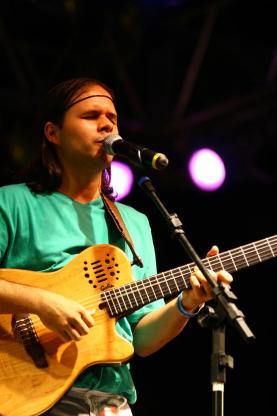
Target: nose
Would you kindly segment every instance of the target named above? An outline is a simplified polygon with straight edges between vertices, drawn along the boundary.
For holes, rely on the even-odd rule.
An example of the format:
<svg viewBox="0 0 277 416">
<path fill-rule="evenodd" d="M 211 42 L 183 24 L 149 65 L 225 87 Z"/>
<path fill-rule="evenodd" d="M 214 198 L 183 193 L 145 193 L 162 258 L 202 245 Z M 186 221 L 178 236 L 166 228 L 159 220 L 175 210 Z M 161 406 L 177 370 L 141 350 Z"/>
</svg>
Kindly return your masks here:
<svg viewBox="0 0 277 416">
<path fill-rule="evenodd" d="M 100 117 L 98 125 L 98 130 L 101 132 L 105 132 L 109 133 L 113 131 L 114 125 L 111 120 L 107 117 L 103 115 L 104 116 Z"/>
</svg>

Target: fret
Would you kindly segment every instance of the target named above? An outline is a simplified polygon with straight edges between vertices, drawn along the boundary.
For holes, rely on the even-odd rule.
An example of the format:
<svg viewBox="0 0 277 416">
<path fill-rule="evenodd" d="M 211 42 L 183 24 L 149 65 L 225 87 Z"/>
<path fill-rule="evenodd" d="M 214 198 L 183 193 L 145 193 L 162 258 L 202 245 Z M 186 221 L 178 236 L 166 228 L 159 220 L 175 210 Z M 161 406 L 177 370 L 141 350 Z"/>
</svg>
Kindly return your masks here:
<svg viewBox="0 0 277 416">
<path fill-rule="evenodd" d="M 222 270 L 223 268 L 223 267 L 219 258 L 219 255 L 215 255 L 215 256 L 208 257 L 203 260 L 203 262 L 206 266 L 207 260 L 210 266 L 210 269 L 216 272 Z"/>
<path fill-rule="evenodd" d="M 131 305 L 130 301 L 128 297 L 128 293 L 126 292 L 126 288 L 124 287 L 122 288 L 117 288 L 119 289 L 120 297 L 120 305 L 121 311 L 125 311 L 129 309 L 130 309 Z"/>
<path fill-rule="evenodd" d="M 148 293 L 145 287 L 145 283 L 143 278 L 143 280 L 138 280 L 137 285 L 138 291 L 141 296 L 142 302 L 144 304 L 152 302 L 148 295 Z M 149 279 L 144 279 L 146 280 L 148 280 Z"/>
<path fill-rule="evenodd" d="M 221 270 L 225 269 L 224 268 L 221 258 L 223 257 L 219 255 L 217 256 L 221 265 Z"/>
<path fill-rule="evenodd" d="M 267 237 L 266 241 L 268 245 L 272 256 L 274 257 L 275 255 L 273 251 L 268 238 Z"/>
<path fill-rule="evenodd" d="M 139 305 L 138 301 L 134 293 L 133 293 L 131 285 L 126 285 L 121 288 L 122 292 L 122 297 L 124 304 L 125 310 L 131 309 L 135 307 L 138 307 Z"/>
<path fill-rule="evenodd" d="M 108 306 L 109 312 L 111 316 L 115 315 L 117 314 L 117 310 L 115 306 L 114 299 L 115 297 L 113 292 L 111 291 L 107 291 L 102 293 L 102 298 L 104 298 L 105 299 Z"/>
<path fill-rule="evenodd" d="M 123 313 L 123 312 L 128 309 L 124 309 L 123 304 L 122 288 L 114 288 L 117 299 L 117 305 L 119 313 Z"/>
<path fill-rule="evenodd" d="M 154 276 L 153 282 L 155 286 L 157 297 L 157 299 L 159 299 L 165 296 L 165 294 L 159 281 L 158 276 L 157 274 L 156 276 Z"/>
<path fill-rule="evenodd" d="M 190 263 L 192 264 L 189 264 L 185 266 L 188 270 L 187 273 L 189 273 L 189 274 L 193 273 L 194 267 L 195 267 L 195 263 Z"/>
<path fill-rule="evenodd" d="M 242 252 L 247 266 L 249 266 L 249 263 L 246 256 L 245 249 L 242 248 L 244 247 L 240 247 L 241 252 Z"/>
<path fill-rule="evenodd" d="M 151 301 L 153 301 L 157 299 L 158 299 L 158 298 L 155 292 L 154 288 L 151 283 L 151 280 L 147 279 L 143 279 L 142 281 L 146 283 L 146 282 L 148 283 L 147 286 L 147 294 L 148 294 Z M 152 280 L 156 279 L 156 276 L 152 276 Z"/>
<path fill-rule="evenodd" d="M 248 246 L 246 251 L 245 249 L 245 254 L 249 261 L 248 260 L 249 265 L 254 263 L 258 263 L 261 262 L 261 257 L 260 259 L 259 253 L 256 247 L 256 246 L 254 242 L 249 248 Z M 250 249 L 252 248 L 250 247 L 254 248 L 254 250 L 252 250 Z M 253 255 L 251 258 L 251 253 L 253 253 Z M 250 252 L 250 256 L 249 254 Z"/>
<path fill-rule="evenodd" d="M 161 284 L 164 288 L 163 290 L 165 295 L 167 294 L 171 295 L 172 293 L 171 289 L 169 285 L 168 278 L 167 280 L 164 276 L 164 273 L 162 273 L 162 280 Z"/>
<path fill-rule="evenodd" d="M 274 257 L 275 257 L 275 255 L 269 242 L 267 238 L 264 244 L 258 242 L 256 245 L 257 249 L 259 252 L 261 260 L 261 262 L 269 258 Z"/>
<path fill-rule="evenodd" d="M 234 261 L 231 253 L 230 250 L 222 254 L 221 257 L 223 268 L 224 269 L 228 271 L 229 270 L 233 271 L 233 270 L 237 271 L 237 269 L 236 265 Z"/>
<path fill-rule="evenodd" d="M 204 261 L 204 265 L 210 269 L 213 270 L 213 267 L 211 263 L 210 262 L 210 257 L 207 257 Z"/>
<path fill-rule="evenodd" d="M 236 271 L 238 270 L 233 258 L 232 253 L 229 249 L 229 251 L 227 253 L 229 257 L 229 259 L 230 257 L 233 265 L 233 269 L 231 269 Z M 228 268 L 225 269 L 228 270 Z"/>
<path fill-rule="evenodd" d="M 179 282 L 178 286 L 182 287 L 182 290 L 187 289 L 191 287 L 190 280 L 190 275 L 192 274 L 195 267 L 195 263 L 191 263 L 184 266 L 179 267 L 178 269 L 180 272 L 180 274 L 178 278 Z M 174 295 L 176 292 L 175 290 Z"/>
<path fill-rule="evenodd" d="M 156 288 L 154 284 L 153 286 L 153 283 L 156 279 L 156 275 L 155 275 L 150 278 L 152 279 L 143 279 L 144 282 L 147 289 L 147 293 L 149 298 L 151 302 L 157 299 L 157 296 L 155 290 Z"/>
<path fill-rule="evenodd" d="M 116 314 L 121 314 L 123 311 L 120 304 L 119 300 L 119 296 L 121 292 L 119 288 L 115 288 L 114 291 L 114 295 L 116 296 L 113 296 L 112 301 L 113 308 Z"/>
<path fill-rule="evenodd" d="M 267 259 L 268 254 L 271 254 L 271 252 L 267 247 L 265 244 L 262 244 L 258 242 L 259 243 L 253 243 L 254 248 L 255 246 L 255 252 L 256 250 L 259 260 L 260 263 L 261 261 L 262 263 L 264 255 Z"/>
<path fill-rule="evenodd" d="M 274 253 L 274 257 L 275 256 L 277 255 L 277 242 L 275 236 L 274 236 L 267 238 L 267 240 L 271 247 Z M 270 240 L 275 240 L 274 242 L 275 246 L 274 246 L 268 241 Z M 275 252 L 274 250 L 275 248 Z"/>
<path fill-rule="evenodd" d="M 188 271 L 188 267 L 182 268 L 180 267 L 174 270 L 176 270 L 175 276 L 177 288 L 179 288 L 178 291 L 180 291 L 189 287 L 190 287 L 190 282 L 186 280 L 188 280 L 191 273 L 191 272 L 188 273 L 187 271 L 182 273 L 182 269 L 187 269 Z"/>
<path fill-rule="evenodd" d="M 172 274 L 174 282 L 176 289 L 177 290 L 173 290 L 173 293 L 180 292 L 183 288 L 183 282 L 182 274 L 180 274 L 180 268 L 175 268 Z"/>
<path fill-rule="evenodd" d="M 237 270 L 242 269 L 240 268 L 245 267 L 248 265 L 247 260 L 245 257 L 244 253 L 241 247 L 240 247 L 233 250 L 232 249 L 234 264 L 235 262 Z"/>
<path fill-rule="evenodd" d="M 175 293 L 179 291 L 179 287 L 178 286 L 175 278 L 173 277 L 172 279 L 173 274 L 176 269 L 173 269 L 175 270 L 164 272 L 166 273 L 163 273 L 166 278 L 171 277 L 170 282 L 171 289 L 171 293 Z"/>
<path fill-rule="evenodd" d="M 257 254 L 258 258 L 260 262 L 262 261 L 260 256 L 259 251 L 258 251 L 255 243 L 253 243 L 253 245 Z"/>
</svg>

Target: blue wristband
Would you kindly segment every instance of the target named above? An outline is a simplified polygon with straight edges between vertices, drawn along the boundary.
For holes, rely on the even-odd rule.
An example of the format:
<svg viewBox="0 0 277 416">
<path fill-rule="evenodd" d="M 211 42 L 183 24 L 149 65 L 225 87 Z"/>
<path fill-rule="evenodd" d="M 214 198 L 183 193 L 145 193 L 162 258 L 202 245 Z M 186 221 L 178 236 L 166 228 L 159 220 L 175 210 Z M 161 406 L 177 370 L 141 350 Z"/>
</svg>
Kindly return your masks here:
<svg viewBox="0 0 277 416">
<path fill-rule="evenodd" d="M 181 315 L 182 315 L 187 318 L 189 318 L 197 316 L 202 308 L 198 309 L 198 311 L 194 313 L 188 312 L 184 307 L 182 301 L 182 292 L 178 295 L 177 300 L 177 308 Z"/>
</svg>

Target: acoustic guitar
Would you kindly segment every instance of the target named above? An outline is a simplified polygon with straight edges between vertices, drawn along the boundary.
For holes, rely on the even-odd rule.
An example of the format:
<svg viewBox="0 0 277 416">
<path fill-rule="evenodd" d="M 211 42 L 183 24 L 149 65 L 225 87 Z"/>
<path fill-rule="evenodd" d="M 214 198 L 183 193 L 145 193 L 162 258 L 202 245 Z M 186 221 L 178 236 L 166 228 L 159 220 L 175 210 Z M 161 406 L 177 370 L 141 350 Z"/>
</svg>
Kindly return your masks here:
<svg viewBox="0 0 277 416">
<path fill-rule="evenodd" d="M 95 324 L 88 334 L 82 337 L 80 341 L 63 342 L 57 334 L 45 327 L 36 315 L 28 314 L 13 315 L 9 314 L 0 314 L 0 416 L 36 416 L 51 408 L 71 386 L 82 371 L 96 364 L 122 363 L 130 360 L 133 354 L 133 345 L 117 333 L 115 326 L 118 319 L 147 304 L 158 299 L 175 295 L 181 291 L 190 288 L 190 275 L 194 268 L 194 262 L 144 279 L 134 281 L 129 260 L 124 252 L 117 247 L 107 244 L 102 244 L 87 248 L 61 269 L 53 272 L 39 272 L 17 269 L 0 269 L 0 278 L 9 281 L 42 288 L 62 295 L 78 302 L 88 309 L 95 309 Z M 269 260 L 277 255 L 277 234 L 267 238 L 203 259 L 204 266 L 214 271 L 225 270 L 232 272 Z"/>
</svg>

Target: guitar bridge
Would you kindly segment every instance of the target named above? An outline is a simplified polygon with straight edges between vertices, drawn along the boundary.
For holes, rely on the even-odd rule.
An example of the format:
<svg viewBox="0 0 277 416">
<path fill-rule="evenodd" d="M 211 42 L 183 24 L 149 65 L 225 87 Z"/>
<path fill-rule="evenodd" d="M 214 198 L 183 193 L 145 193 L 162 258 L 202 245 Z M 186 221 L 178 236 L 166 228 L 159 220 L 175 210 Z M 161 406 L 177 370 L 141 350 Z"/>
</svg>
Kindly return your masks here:
<svg viewBox="0 0 277 416">
<path fill-rule="evenodd" d="M 37 368 L 44 368 L 48 367 L 48 365 L 45 353 L 39 341 L 31 319 L 28 314 L 15 314 L 12 318 L 12 329 L 15 337 L 18 342 L 22 343 L 27 353 L 32 359 Z"/>
</svg>

